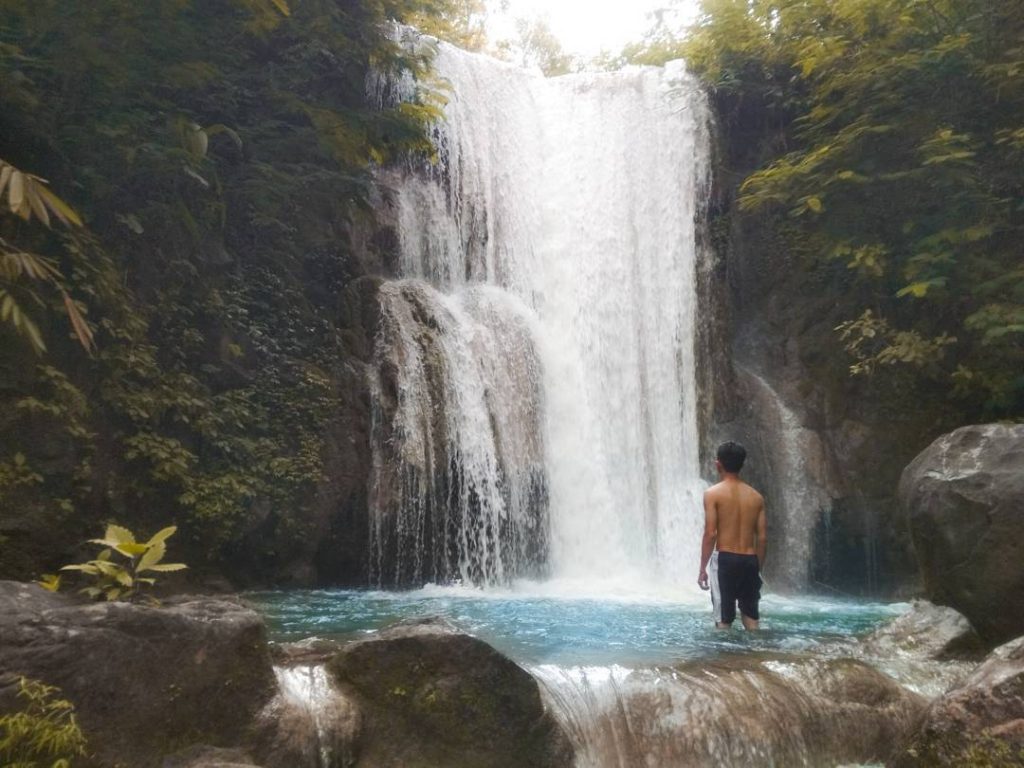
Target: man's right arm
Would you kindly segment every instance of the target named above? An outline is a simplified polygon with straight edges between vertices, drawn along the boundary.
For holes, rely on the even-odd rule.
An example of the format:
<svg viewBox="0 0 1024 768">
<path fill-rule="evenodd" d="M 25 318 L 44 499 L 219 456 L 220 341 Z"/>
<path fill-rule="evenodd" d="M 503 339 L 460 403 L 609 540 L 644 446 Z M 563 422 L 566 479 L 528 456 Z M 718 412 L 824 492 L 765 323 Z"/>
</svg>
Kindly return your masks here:
<svg viewBox="0 0 1024 768">
<path fill-rule="evenodd" d="M 706 569 L 715 545 L 717 537 L 717 526 L 718 520 L 717 509 L 710 490 L 704 492 L 705 526 L 702 540 L 700 569 L 698 579 L 698 585 L 705 590 L 709 589 L 708 575 Z"/>
<path fill-rule="evenodd" d="M 767 540 L 767 532 L 766 515 L 763 498 L 758 515 L 756 528 L 757 542 L 756 547 L 759 569 L 763 570 L 766 558 Z"/>
</svg>

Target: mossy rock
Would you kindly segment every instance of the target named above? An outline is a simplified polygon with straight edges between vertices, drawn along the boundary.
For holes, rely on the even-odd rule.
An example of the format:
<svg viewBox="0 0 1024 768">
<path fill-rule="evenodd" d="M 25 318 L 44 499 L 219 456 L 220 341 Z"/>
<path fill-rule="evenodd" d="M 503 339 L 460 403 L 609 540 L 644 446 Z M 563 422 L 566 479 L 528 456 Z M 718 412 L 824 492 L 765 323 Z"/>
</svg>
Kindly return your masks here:
<svg viewBox="0 0 1024 768">
<path fill-rule="evenodd" d="M 243 744 L 249 723 L 274 694 L 276 687 L 263 621 L 256 612 L 237 601 L 224 598 L 177 598 L 159 607 L 122 603 L 82 603 L 67 595 L 49 593 L 35 585 L 0 580 L 0 678 L 13 679 L 24 676 L 61 688 L 61 696 L 72 702 L 93 755 L 83 766 L 158 768 L 165 757 L 197 742 L 231 748 Z M 0 695 L 0 712 L 18 704 Z"/>
<path fill-rule="evenodd" d="M 394 626 L 365 641 L 354 643 L 335 656 L 327 666 L 338 684 L 357 701 L 366 718 L 358 751 L 360 767 L 404 766 L 408 768 L 540 768 L 572 765 L 572 750 L 568 738 L 544 706 L 537 682 L 523 669 L 479 639 L 458 632 L 437 620 Z"/>
</svg>

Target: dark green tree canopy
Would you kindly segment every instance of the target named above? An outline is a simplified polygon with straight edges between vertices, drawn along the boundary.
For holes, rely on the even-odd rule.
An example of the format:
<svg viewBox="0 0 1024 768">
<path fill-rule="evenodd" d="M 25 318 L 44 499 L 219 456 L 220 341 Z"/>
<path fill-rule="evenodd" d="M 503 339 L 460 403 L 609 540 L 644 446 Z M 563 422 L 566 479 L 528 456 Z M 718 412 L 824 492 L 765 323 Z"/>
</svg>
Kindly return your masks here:
<svg viewBox="0 0 1024 768">
<path fill-rule="evenodd" d="M 684 56 L 713 89 L 727 133 L 751 155 L 769 160 L 740 187 L 740 208 L 776 217 L 789 247 L 809 271 L 817 265 L 838 265 L 833 282 L 820 290 L 832 291 L 844 317 L 837 329 L 857 375 L 907 365 L 926 379 L 944 383 L 975 416 L 1024 414 L 1024 19 L 1019 3 L 972 0 L 705 0 L 699 24 L 673 46 L 660 39 L 637 55 Z"/>
</svg>

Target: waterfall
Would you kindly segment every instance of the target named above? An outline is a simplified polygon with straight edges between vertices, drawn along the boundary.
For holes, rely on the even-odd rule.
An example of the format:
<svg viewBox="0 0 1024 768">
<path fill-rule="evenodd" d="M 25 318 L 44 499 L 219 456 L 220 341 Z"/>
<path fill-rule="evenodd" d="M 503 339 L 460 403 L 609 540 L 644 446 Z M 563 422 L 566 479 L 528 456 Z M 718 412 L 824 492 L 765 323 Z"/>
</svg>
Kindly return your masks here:
<svg viewBox="0 0 1024 768">
<path fill-rule="evenodd" d="M 550 78 L 440 43 L 434 65 L 448 102 L 432 133 L 438 156 L 381 170 L 379 178 L 398 245 L 398 279 L 384 285 L 372 380 L 371 579 L 382 586 L 458 580 L 485 584 L 545 576 L 589 581 L 598 578 L 647 583 L 691 577 L 696 571 L 702 522 L 694 366 L 696 229 L 708 173 L 708 115 L 704 95 L 682 65 Z"/>
</svg>

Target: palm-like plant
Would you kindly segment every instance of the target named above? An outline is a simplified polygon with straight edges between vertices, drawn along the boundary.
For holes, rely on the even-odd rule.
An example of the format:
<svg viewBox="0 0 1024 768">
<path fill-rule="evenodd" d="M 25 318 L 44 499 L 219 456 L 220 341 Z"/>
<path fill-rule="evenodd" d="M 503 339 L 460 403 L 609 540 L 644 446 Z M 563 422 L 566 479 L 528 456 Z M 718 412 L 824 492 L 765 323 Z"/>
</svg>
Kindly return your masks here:
<svg viewBox="0 0 1024 768">
<path fill-rule="evenodd" d="M 25 336 L 37 352 L 45 351 L 45 344 L 37 325 L 19 303 L 16 293 L 19 288 L 38 305 L 43 303 L 31 289 L 25 289 L 22 281 L 26 279 L 49 285 L 60 293 L 75 336 L 88 351 L 93 347 L 93 335 L 78 304 L 70 297 L 64 287 L 61 273 L 50 259 L 22 250 L 0 237 L 0 321 L 10 322 L 17 332 Z M 46 180 L 18 169 L 0 159 L 0 211 L 6 192 L 8 212 L 28 222 L 35 218 L 49 229 L 54 217 L 67 227 L 79 227 L 83 224 L 77 213 L 48 188 Z"/>
</svg>

